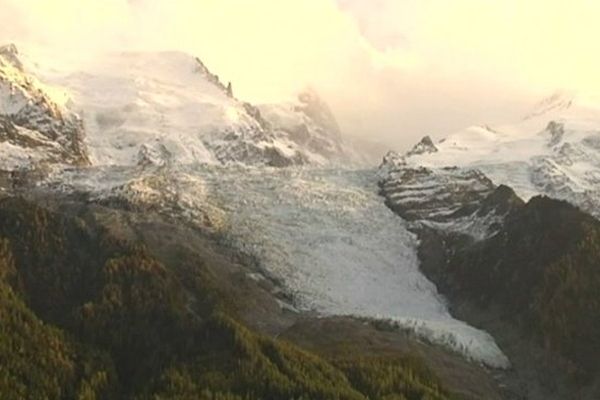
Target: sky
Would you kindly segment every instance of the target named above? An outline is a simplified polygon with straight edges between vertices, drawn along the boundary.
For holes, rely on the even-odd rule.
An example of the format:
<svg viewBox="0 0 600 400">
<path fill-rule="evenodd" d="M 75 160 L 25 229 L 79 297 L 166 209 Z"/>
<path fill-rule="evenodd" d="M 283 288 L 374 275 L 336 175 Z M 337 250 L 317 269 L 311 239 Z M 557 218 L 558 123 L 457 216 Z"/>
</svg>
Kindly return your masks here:
<svg viewBox="0 0 600 400">
<path fill-rule="evenodd" d="M 401 149 L 406 148 L 426 133 L 439 138 L 469 125 L 506 122 L 520 118 L 537 101 L 557 90 L 591 93 L 600 92 L 600 23 L 600 2 L 590 0 L 269 0 L 0 0 L 0 41 L 53 49 L 58 59 L 65 53 L 90 60 L 99 52 L 121 50 L 182 50 L 198 56 L 225 81 L 232 81 L 237 97 L 256 103 L 280 101 L 307 86 L 315 88 L 331 106 L 345 132 Z"/>
</svg>

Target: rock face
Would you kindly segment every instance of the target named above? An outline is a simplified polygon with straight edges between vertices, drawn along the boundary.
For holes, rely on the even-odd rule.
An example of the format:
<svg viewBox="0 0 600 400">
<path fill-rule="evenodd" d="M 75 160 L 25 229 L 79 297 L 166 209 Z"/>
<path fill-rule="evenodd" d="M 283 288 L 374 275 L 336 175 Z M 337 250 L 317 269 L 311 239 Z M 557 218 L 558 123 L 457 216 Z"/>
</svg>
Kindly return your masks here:
<svg viewBox="0 0 600 400">
<path fill-rule="evenodd" d="M 550 154 L 532 157 L 531 161 L 530 178 L 533 185 L 543 194 L 553 197 L 566 200 L 599 217 L 600 193 L 600 131 L 593 129 L 577 131 L 571 129 L 568 122 L 561 122 L 551 121 L 541 135 L 547 143 L 547 147 L 551 150 Z"/>
<path fill-rule="evenodd" d="M 432 140 L 429 136 L 424 136 L 422 140 L 413 147 L 407 154 L 407 156 L 434 153 L 438 151 L 437 147 L 434 144 Z"/>
<path fill-rule="evenodd" d="M 540 347 L 548 365 L 555 371 L 561 371 L 556 381 L 547 398 L 573 399 L 578 398 L 595 399 L 600 393 L 599 387 L 593 388 L 600 380 L 597 358 L 600 350 L 600 308 L 597 301 L 597 293 L 600 287 L 600 222 L 565 202 L 542 197 L 535 197 L 526 204 L 510 212 L 496 235 L 469 246 L 458 246 L 443 268 L 446 279 L 446 291 L 456 299 L 472 302 L 516 328 L 526 340 Z M 540 371 L 547 367 L 541 358 L 531 365 L 522 365 L 520 369 L 534 368 Z M 559 392 L 570 387 L 565 393 Z"/>
<path fill-rule="evenodd" d="M 0 48 L 0 165 L 2 170 L 11 170 L 35 167 L 44 162 L 80 165 L 89 163 L 84 144 L 84 131 L 82 121 L 50 95 L 52 89 L 45 86 L 27 71 L 19 59 L 19 55 L 15 46 L 9 45 Z"/>
<path fill-rule="evenodd" d="M 477 239 L 487 237 L 495 233 L 508 211 L 507 205 L 500 205 L 505 198 L 517 197 L 511 189 L 502 186 L 498 188 L 480 170 L 455 167 L 432 168 L 422 167 L 407 164 L 406 158 L 395 153 L 389 153 L 380 168 L 380 189 L 387 205 L 399 215 L 411 223 L 414 229 L 418 230 L 424 226 L 450 232 L 465 234 Z M 507 188 L 510 194 L 505 193 Z"/>
<path fill-rule="evenodd" d="M 437 170 L 422 167 L 418 168 L 406 167 L 392 173 L 390 177 L 382 183 L 382 192 L 385 196 L 390 207 L 396 211 L 404 218 L 410 221 L 419 220 L 427 220 L 441 222 L 450 221 L 460 214 L 464 214 L 466 209 L 475 209 L 485 197 L 493 191 L 495 185 L 480 172 L 475 170 L 453 168 L 449 167 Z"/>
<path fill-rule="evenodd" d="M 360 157 L 356 155 L 354 150 L 343 140 L 339 126 L 333 114 L 326 103 L 322 100 L 314 90 L 309 89 L 299 94 L 295 100 L 286 103 L 276 104 L 266 104 L 258 106 L 262 115 L 269 123 L 277 136 L 291 143 L 293 147 L 308 149 L 305 155 L 308 162 L 324 165 L 331 161 L 337 162 L 352 161 L 360 161 Z"/>
<path fill-rule="evenodd" d="M 494 235 L 477 241 L 469 240 L 455 232 L 446 232 L 425 227 L 419 231 L 421 268 L 449 300 L 457 316 L 490 332 L 510 359 L 514 369 L 514 375 L 506 379 L 506 385 L 525 398 L 538 399 L 596 399 L 600 393 L 600 372 L 597 365 L 600 331 L 600 309 L 597 305 L 598 278 L 600 274 L 600 222 L 565 202 L 542 197 L 535 197 L 525 204 L 512 201 L 506 202 L 508 190 L 499 188 L 491 197 L 504 197 L 500 204 L 509 204 L 511 209 Z"/>
<path fill-rule="evenodd" d="M 229 89 L 198 59 L 178 52 L 124 53 L 107 55 L 90 68 L 76 73 L 66 72 L 58 82 L 72 94 L 72 108 L 83 115 L 88 136 L 87 142 L 95 165 L 134 165 L 141 160 L 147 162 L 145 155 L 153 153 L 161 156 L 156 160 L 160 165 L 168 162 L 175 164 L 206 163 L 219 164 L 239 163 L 249 165 L 272 165 L 281 163 L 280 158 L 286 157 L 291 165 L 299 160 L 292 151 L 288 151 L 284 143 L 280 143 L 253 108 L 235 99 Z"/>
</svg>

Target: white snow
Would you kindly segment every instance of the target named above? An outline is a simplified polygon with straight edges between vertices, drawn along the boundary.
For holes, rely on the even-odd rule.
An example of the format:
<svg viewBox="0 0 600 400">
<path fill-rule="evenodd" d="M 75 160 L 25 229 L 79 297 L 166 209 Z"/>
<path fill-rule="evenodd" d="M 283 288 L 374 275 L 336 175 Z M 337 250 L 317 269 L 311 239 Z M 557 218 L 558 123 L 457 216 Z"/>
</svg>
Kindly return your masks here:
<svg viewBox="0 0 600 400">
<path fill-rule="evenodd" d="M 239 103 L 226 95 L 224 91 L 209 79 L 197 60 L 183 53 L 169 52 L 153 53 L 131 53 L 107 54 L 82 71 L 68 72 L 62 75 L 38 73 L 69 91 L 71 107 L 82 116 L 84 120 L 93 163 L 99 165 L 131 165 L 137 163 L 137 156 L 141 146 L 163 146 L 181 163 L 206 162 L 217 162 L 202 142 L 203 136 L 226 127 L 255 128 L 256 122 L 248 116 Z"/>
<path fill-rule="evenodd" d="M 181 164 L 205 163 L 210 164 L 244 163 L 253 165 L 272 164 L 327 164 L 332 161 L 351 160 L 355 155 L 339 136 L 339 132 L 327 129 L 308 115 L 285 105 L 272 105 L 270 109 L 280 111 L 278 115 L 292 117 L 306 128 L 307 140 L 297 140 L 284 129 L 279 129 L 278 118 L 272 113 L 267 113 L 277 126 L 273 129 L 260 117 L 258 109 L 235 98 L 219 80 L 197 58 L 187 54 L 173 51 L 104 53 L 96 55 L 93 61 L 56 61 L 36 48 L 33 53 L 19 53 L 18 59 L 28 74 L 35 77 L 41 92 L 62 108 L 66 108 L 82 117 L 86 134 L 86 144 L 93 165 L 135 165 L 139 160 L 141 151 L 147 154 L 161 154 L 169 160 Z M 10 90 L 0 87 L 0 114 L 4 103 L 17 106 L 2 99 L 11 95 Z M 13 81 L 21 79 L 24 73 L 14 68 Z M 162 165 L 166 159 L 154 160 Z"/>
</svg>

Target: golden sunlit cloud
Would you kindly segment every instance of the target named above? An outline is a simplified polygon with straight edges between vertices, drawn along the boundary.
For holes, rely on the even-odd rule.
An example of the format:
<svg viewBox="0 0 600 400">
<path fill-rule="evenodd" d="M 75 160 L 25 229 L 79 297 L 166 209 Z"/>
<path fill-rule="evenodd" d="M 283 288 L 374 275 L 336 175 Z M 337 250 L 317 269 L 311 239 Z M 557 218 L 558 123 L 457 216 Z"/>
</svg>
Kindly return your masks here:
<svg viewBox="0 0 600 400">
<path fill-rule="evenodd" d="M 581 91 L 600 91 L 600 77 L 597 72 L 600 68 L 600 43 L 595 38 L 600 37 L 600 24 L 596 23 L 600 15 L 600 3 L 592 0 L 576 0 L 567 2 L 560 0 L 500 1 L 463 0 L 450 2 L 440 0 L 423 2 L 428 5 L 419 16 L 418 30 L 413 33 L 415 45 L 425 58 L 445 61 L 447 67 L 457 71 L 475 71 L 493 77 L 499 74 L 506 79 L 512 79 L 541 88 L 563 88 Z"/>
<path fill-rule="evenodd" d="M 596 38 L 600 37 L 600 3 L 590 0 L 529 0 L 287 0 L 0 0 L 0 39 L 38 45 L 84 59 L 99 51 L 132 49 L 185 51 L 198 56 L 225 81 L 232 80 L 236 96 L 255 102 L 277 101 L 309 84 L 319 89 L 332 104 L 346 130 L 371 136 L 397 136 L 412 141 L 416 136 L 433 131 L 456 129 L 471 123 L 501 119 L 514 114 L 533 98 L 556 89 L 569 89 L 581 92 L 600 92 L 600 46 Z"/>
</svg>

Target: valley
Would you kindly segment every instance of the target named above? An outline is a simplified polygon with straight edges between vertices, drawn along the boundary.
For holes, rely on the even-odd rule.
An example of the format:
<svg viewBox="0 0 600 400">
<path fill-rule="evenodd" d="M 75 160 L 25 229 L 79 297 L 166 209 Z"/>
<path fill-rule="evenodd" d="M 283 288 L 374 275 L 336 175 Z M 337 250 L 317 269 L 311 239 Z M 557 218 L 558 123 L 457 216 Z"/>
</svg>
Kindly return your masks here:
<svg viewBox="0 0 600 400">
<path fill-rule="evenodd" d="M 8 323 L 0 338 L 0 356 L 14 361 L 12 368 L 0 369 L 0 393 L 8 398 L 101 398 L 204 398 L 209 399 L 310 398 L 505 399 L 594 399 L 598 391 L 598 268 L 600 168 L 600 116 L 592 101 L 558 94 L 542 102 L 517 123 L 498 126 L 474 126 L 436 141 L 427 136 L 406 153 L 391 152 L 377 161 L 344 136 L 328 105 L 310 88 L 278 104 L 251 104 L 236 98 L 233 84 L 225 84 L 196 57 L 180 52 L 112 52 L 88 65 L 59 65 L 9 45 L 0 48 L 0 310 Z M 35 372 L 29 383 L 24 369 L 29 362 Z"/>
</svg>

